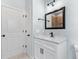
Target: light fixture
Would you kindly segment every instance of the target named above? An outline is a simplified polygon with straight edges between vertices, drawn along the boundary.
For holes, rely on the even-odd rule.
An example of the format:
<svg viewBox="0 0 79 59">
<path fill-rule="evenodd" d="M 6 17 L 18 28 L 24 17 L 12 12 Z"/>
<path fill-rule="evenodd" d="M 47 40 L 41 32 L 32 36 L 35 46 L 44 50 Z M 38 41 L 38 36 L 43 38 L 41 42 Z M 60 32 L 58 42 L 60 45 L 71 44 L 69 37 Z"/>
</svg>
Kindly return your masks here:
<svg viewBox="0 0 79 59">
<path fill-rule="evenodd" d="M 54 6 L 55 0 L 53 0 L 53 1 L 47 4 L 47 6 L 51 5 Z"/>
<path fill-rule="evenodd" d="M 45 19 L 39 18 L 37 19 L 40 20 L 45 21 L 45 20 Z M 50 22 L 49 20 L 46 20 L 47 21 Z"/>
</svg>

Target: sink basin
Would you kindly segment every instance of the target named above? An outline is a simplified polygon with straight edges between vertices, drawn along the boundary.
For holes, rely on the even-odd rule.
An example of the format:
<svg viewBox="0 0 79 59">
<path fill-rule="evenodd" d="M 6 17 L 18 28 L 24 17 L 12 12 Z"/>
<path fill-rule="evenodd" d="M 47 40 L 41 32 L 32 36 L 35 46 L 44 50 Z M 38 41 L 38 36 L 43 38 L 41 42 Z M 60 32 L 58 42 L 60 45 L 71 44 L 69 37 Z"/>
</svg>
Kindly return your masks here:
<svg viewBox="0 0 79 59">
<path fill-rule="evenodd" d="M 42 40 L 50 41 L 51 42 L 60 43 L 66 40 L 65 37 L 56 36 L 52 37 L 51 37 L 44 35 L 39 35 L 34 37 Z"/>
</svg>

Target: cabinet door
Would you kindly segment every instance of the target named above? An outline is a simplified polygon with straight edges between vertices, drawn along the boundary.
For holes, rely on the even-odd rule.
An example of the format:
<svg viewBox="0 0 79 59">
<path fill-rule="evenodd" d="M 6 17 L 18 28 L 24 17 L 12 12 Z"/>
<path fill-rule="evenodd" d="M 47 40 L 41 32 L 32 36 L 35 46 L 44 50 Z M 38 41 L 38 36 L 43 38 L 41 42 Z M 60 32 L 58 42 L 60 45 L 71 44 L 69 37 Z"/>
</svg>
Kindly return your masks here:
<svg viewBox="0 0 79 59">
<path fill-rule="evenodd" d="M 43 47 L 39 46 L 41 45 L 35 44 L 35 59 L 44 59 L 44 51 Z"/>
<path fill-rule="evenodd" d="M 56 59 L 55 55 L 57 55 L 55 53 L 49 50 L 45 49 L 44 54 L 44 59 Z"/>
</svg>

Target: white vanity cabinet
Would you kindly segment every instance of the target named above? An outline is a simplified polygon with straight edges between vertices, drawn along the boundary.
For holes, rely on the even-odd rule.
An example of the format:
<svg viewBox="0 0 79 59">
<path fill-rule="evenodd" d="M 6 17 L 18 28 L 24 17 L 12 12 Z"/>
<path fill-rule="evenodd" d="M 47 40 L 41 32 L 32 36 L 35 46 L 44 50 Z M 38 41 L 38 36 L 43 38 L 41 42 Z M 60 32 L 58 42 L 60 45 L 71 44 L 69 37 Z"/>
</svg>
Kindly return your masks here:
<svg viewBox="0 0 79 59">
<path fill-rule="evenodd" d="M 68 41 L 64 40 L 60 42 L 58 42 L 54 41 L 56 42 L 52 41 L 39 38 L 35 38 L 35 42 L 34 40 L 35 46 L 35 59 L 67 59 L 67 42 Z"/>
</svg>

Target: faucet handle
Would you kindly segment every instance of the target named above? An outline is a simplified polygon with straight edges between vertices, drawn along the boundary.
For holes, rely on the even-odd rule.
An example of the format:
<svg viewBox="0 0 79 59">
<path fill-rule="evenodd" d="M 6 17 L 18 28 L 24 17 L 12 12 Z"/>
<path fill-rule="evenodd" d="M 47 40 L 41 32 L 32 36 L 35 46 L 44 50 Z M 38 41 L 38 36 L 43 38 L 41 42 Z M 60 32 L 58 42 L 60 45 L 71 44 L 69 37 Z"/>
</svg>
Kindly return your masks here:
<svg viewBox="0 0 79 59">
<path fill-rule="evenodd" d="M 51 37 L 55 37 L 53 36 L 53 32 L 52 32 L 48 34 L 51 34 Z"/>
<path fill-rule="evenodd" d="M 53 32 L 50 32 L 50 34 L 53 34 Z"/>
</svg>

